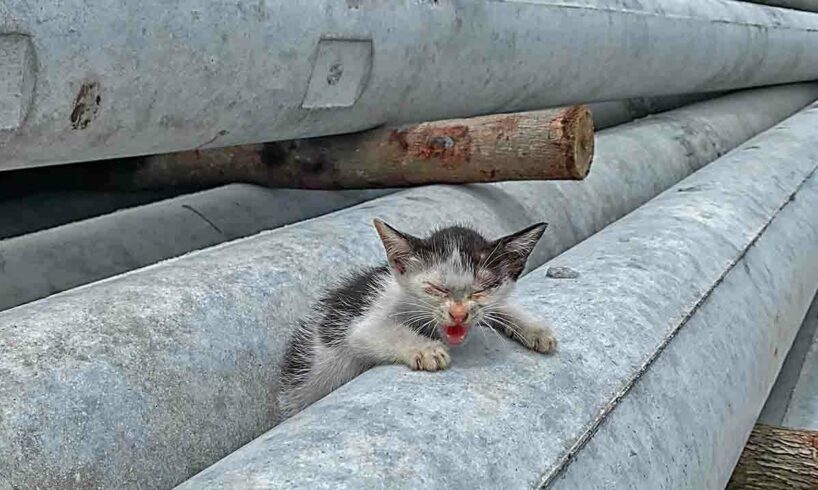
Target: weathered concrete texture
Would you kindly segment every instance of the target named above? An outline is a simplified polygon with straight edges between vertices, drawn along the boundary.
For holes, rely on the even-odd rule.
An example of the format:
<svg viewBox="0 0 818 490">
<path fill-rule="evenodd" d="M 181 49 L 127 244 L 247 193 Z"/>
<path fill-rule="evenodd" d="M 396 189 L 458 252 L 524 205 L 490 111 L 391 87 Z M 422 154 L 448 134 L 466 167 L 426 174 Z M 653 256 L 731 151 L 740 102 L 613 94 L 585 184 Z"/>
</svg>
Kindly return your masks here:
<svg viewBox="0 0 818 490">
<path fill-rule="evenodd" d="M 538 485 L 569 489 L 704 489 L 724 487 L 792 339 L 818 285 L 818 167 L 818 108 L 817 104 L 696 173 L 626 217 L 556 258 L 552 263 L 569 266 L 580 273 L 575 279 L 550 279 L 542 266 L 522 279 L 519 294 L 523 307 L 553 321 L 561 344 L 556 356 L 542 356 L 496 336 L 475 337 L 472 346 L 454 354 L 451 369 L 436 373 L 417 373 L 396 365 L 371 370 L 177 488 L 181 489 L 268 488 L 530 488 Z"/>
<path fill-rule="evenodd" d="M 334 214 L 201 251 L 0 313 L 0 473 L 18 487 L 121 487 L 164 488 L 182 481 L 270 428 L 275 422 L 276 373 L 286 336 L 320 291 L 346 271 L 383 260 L 382 247 L 371 225 L 374 215 L 418 233 L 447 222 L 469 220 L 494 237 L 543 219 L 552 225 L 530 262 L 536 266 L 602 228 L 698 168 L 818 96 L 815 84 L 763 89 L 727 96 L 598 133 L 594 170 L 583 183 L 519 182 L 476 186 L 419 188 L 386 196 Z"/>
<path fill-rule="evenodd" d="M 181 191 L 169 190 L 128 192 L 90 191 L 53 191 L 35 192 L 7 199 L 0 199 L 0 239 L 5 239 L 94 217 L 135 206 L 142 205 L 182 194 Z"/>
<path fill-rule="evenodd" d="M 6 240 L 0 242 L 0 311 L 82 285 L 129 271 L 195 250 L 317 216 L 387 194 L 392 191 L 321 191 L 275 190 L 244 184 L 234 184 L 162 201 Z"/>
<path fill-rule="evenodd" d="M 33 48 L 30 37 L 17 33 L 2 33 L 0 37 L 0 131 L 17 129 L 25 120 L 31 103 L 36 75 Z"/>
<path fill-rule="evenodd" d="M 0 168 L 14 168 L 352 132 L 386 124 L 515 111 L 625 98 L 709 91 L 818 79 L 818 36 L 818 18 L 800 12 L 722 0 L 617 0 L 479 0 L 343 0 L 229 2 L 142 0 L 64 0 L 57 5 L 48 0 L 5 0 L 0 8 L 0 33 L 26 33 L 33 47 L 35 95 L 24 123 L 0 134 Z M 21 72 L 17 65 L 0 71 L 19 81 Z M 15 125 L 14 116 L 3 116 L 3 125 Z"/>
<path fill-rule="evenodd" d="M 595 129 L 599 130 L 621 124 L 653 114 L 664 112 L 698 102 L 711 99 L 724 94 L 715 92 L 706 93 L 673 95 L 660 97 L 643 97 L 605 102 L 600 102 L 589 104 L 593 117 Z"/>
<path fill-rule="evenodd" d="M 815 334 L 818 323 L 818 300 L 816 304 L 807 315 L 802 326 L 803 336 L 806 341 L 806 353 L 801 355 L 802 361 L 796 373 L 794 382 L 789 393 L 783 390 L 772 392 L 768 404 L 775 403 L 774 395 L 779 402 L 783 400 L 787 404 L 779 425 L 788 428 L 818 430 L 818 339 Z M 788 362 L 792 356 L 794 363 L 799 354 L 802 344 L 796 343 L 793 348 L 794 352 L 788 355 Z M 787 378 L 782 379 L 780 375 L 776 385 L 786 385 Z M 760 422 L 766 422 L 762 418 Z M 782 396 L 789 394 L 789 397 Z"/>
<path fill-rule="evenodd" d="M 787 8 L 812 12 L 818 12 L 818 0 L 743 0 L 748 2 L 770 6 Z"/>
<path fill-rule="evenodd" d="M 811 363 L 818 363 L 818 347 L 814 346 L 816 331 L 818 327 L 818 296 L 816 296 L 800 327 L 797 335 L 787 355 L 773 387 L 758 419 L 758 423 L 775 426 L 783 426 L 785 419 L 797 420 L 801 421 L 805 418 L 801 414 L 813 414 L 813 424 L 798 428 L 818 429 L 818 403 L 809 403 L 809 378 L 818 379 L 818 374 L 809 374 L 810 369 L 818 369 L 818 366 L 811 368 L 805 366 L 805 361 L 810 353 Z M 787 417 L 796 387 L 799 383 L 802 372 L 806 378 L 801 384 L 796 404 L 801 406 L 793 409 L 793 417 Z M 813 390 L 818 394 L 818 389 Z M 817 382 L 814 388 L 818 388 Z"/>
</svg>

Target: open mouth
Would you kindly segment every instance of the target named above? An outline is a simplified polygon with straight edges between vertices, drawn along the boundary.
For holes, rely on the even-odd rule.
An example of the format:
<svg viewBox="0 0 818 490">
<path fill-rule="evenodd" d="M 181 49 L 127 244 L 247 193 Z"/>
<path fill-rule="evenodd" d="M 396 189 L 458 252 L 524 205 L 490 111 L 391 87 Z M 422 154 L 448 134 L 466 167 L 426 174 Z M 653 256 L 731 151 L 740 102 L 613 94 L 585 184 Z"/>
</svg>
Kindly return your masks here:
<svg viewBox="0 0 818 490">
<path fill-rule="evenodd" d="M 468 326 L 461 324 L 456 324 L 452 325 L 444 325 L 443 330 L 447 343 L 451 345 L 458 345 L 464 342 L 467 336 L 468 332 Z"/>
</svg>

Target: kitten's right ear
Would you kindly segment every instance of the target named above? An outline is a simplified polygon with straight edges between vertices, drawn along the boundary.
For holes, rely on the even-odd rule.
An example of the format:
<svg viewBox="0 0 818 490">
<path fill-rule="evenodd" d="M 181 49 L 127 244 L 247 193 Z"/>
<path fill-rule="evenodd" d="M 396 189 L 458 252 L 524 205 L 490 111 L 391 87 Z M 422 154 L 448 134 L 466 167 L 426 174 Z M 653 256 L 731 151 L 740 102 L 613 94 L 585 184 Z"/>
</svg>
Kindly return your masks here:
<svg viewBox="0 0 818 490">
<path fill-rule="evenodd" d="M 529 256 L 542 236 L 548 225 L 547 223 L 538 223 L 513 234 L 500 238 L 494 242 L 493 249 L 502 249 L 502 253 L 496 255 L 497 258 L 489 262 L 489 266 L 498 262 L 504 266 L 509 276 L 516 281 L 522 273 L 524 269 Z"/>
<path fill-rule="evenodd" d="M 395 229 L 389 225 L 378 219 L 374 219 L 373 223 L 385 248 L 390 266 L 399 273 L 402 274 L 406 272 L 408 261 L 412 258 L 413 252 L 412 242 L 414 238 Z"/>
</svg>

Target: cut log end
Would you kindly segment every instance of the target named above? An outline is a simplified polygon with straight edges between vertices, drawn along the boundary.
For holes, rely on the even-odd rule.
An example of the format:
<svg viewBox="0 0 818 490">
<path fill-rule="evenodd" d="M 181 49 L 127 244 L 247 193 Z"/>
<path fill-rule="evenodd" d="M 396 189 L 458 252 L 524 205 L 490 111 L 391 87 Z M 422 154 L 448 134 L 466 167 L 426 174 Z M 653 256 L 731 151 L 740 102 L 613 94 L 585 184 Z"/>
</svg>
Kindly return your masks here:
<svg viewBox="0 0 818 490">
<path fill-rule="evenodd" d="M 584 105 L 579 105 L 567 109 L 566 121 L 566 125 L 569 129 L 566 134 L 572 135 L 571 144 L 572 157 L 566 160 L 574 163 L 568 166 L 568 172 L 574 179 L 581 180 L 588 176 L 593 159 L 595 147 L 593 116 L 588 106 Z"/>
</svg>

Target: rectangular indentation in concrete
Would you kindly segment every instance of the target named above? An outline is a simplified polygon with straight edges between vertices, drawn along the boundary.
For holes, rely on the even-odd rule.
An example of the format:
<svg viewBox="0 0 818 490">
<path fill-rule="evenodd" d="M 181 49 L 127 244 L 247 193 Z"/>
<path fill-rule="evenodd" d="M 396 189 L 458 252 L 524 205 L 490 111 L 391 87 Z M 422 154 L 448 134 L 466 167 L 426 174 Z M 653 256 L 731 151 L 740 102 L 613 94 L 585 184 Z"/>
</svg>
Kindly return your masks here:
<svg viewBox="0 0 818 490">
<path fill-rule="evenodd" d="M 34 61 L 34 49 L 29 36 L 14 33 L 10 34 L 0 34 L 0 130 L 13 130 L 18 128 L 25 120 L 34 90 L 36 75 L 36 67 Z"/>
<path fill-rule="evenodd" d="M 364 40 L 322 39 L 318 45 L 318 51 L 313 66 L 305 97 L 302 103 L 302 108 L 309 109 L 338 108 L 349 107 L 354 105 L 366 86 L 371 72 L 373 52 L 372 40 Z"/>
</svg>

